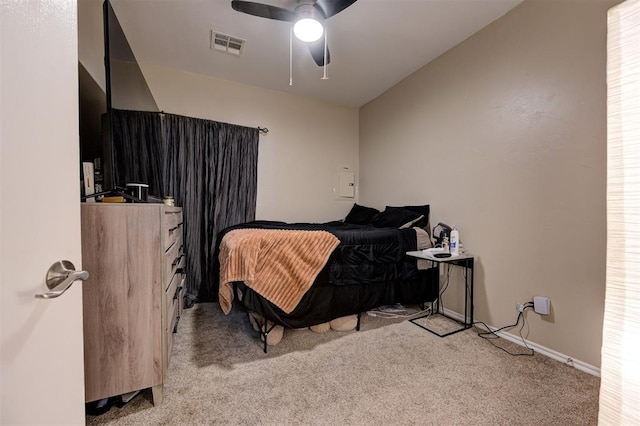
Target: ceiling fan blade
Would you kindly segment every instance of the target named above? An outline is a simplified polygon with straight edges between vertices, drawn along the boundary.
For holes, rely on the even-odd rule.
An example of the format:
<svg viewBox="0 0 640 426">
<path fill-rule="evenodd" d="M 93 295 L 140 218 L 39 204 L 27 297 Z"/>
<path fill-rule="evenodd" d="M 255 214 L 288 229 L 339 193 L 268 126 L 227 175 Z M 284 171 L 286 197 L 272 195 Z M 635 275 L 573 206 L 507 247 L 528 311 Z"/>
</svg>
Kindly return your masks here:
<svg viewBox="0 0 640 426">
<path fill-rule="evenodd" d="M 293 11 L 275 6 L 248 1 L 234 0 L 231 3 L 234 10 L 244 13 L 260 17 L 282 21 L 292 22 L 296 20 L 296 13 Z"/>
<path fill-rule="evenodd" d="M 324 59 L 325 42 L 323 37 L 319 40 L 314 42 L 307 43 L 311 55 L 318 66 L 324 66 Z M 327 48 L 327 64 L 329 64 L 331 59 L 330 54 L 328 47 Z"/>
<path fill-rule="evenodd" d="M 315 7 L 320 9 L 324 15 L 326 19 L 340 12 L 350 6 L 358 0 L 316 0 Z"/>
</svg>

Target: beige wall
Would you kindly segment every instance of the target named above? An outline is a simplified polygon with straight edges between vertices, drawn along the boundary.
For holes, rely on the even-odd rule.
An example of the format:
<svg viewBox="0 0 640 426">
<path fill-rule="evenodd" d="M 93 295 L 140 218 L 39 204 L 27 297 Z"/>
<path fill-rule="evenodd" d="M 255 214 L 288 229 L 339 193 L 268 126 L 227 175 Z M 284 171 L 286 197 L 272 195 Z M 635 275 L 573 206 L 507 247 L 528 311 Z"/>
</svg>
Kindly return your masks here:
<svg viewBox="0 0 640 426">
<path fill-rule="evenodd" d="M 156 103 L 140 68 L 136 62 L 122 61 L 113 58 L 110 63 L 111 87 L 111 101 L 113 109 L 118 109 L 144 111 L 159 111 Z"/>
<path fill-rule="evenodd" d="M 348 167 L 357 173 L 358 163 L 358 109 L 343 107 L 288 94 L 173 70 L 148 64 L 140 65 L 159 109 L 166 112 L 253 127 L 268 127 L 268 135 L 260 137 L 258 176 L 257 218 L 288 221 L 320 222 L 344 218 L 355 200 L 337 200 L 332 189 L 336 186 L 337 172 L 343 167 Z"/>
<path fill-rule="evenodd" d="M 78 45 L 79 112 L 80 134 L 80 152 L 82 161 L 93 161 L 94 158 L 101 157 L 106 161 L 106 156 L 103 151 L 102 142 L 103 135 L 102 128 L 102 116 L 106 111 L 106 82 L 104 62 L 104 35 L 102 13 L 102 0 L 82 0 L 77 3 Z"/>
<path fill-rule="evenodd" d="M 361 109 L 360 132 L 361 203 L 378 207 L 388 204 L 431 203 L 433 224 L 441 221 L 458 226 L 463 245 L 478 256 L 474 317 L 496 327 L 513 323 L 516 317 L 515 305 L 539 295 L 551 297 L 552 315 L 544 317 L 528 311 L 529 340 L 592 365 L 599 367 L 605 283 L 606 92 L 605 77 L 606 45 L 606 12 L 614 1 L 526 1 L 511 12 L 445 54 Z"/>
<path fill-rule="evenodd" d="M 103 17 L 103 0 L 80 0 L 77 4 L 78 34 L 78 58 L 83 67 L 103 92 L 106 92 L 106 82 L 104 62 L 104 40 Z"/>
</svg>

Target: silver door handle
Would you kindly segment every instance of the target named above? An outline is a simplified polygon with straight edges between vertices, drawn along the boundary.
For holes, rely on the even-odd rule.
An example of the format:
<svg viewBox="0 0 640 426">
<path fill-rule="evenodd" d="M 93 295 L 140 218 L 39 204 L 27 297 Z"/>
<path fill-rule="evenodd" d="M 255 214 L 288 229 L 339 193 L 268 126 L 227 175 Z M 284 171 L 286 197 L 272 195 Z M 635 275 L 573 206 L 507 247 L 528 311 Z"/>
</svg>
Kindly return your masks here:
<svg viewBox="0 0 640 426">
<path fill-rule="evenodd" d="M 47 286 L 51 291 L 35 295 L 36 298 L 48 299 L 60 297 L 76 280 L 87 280 L 90 274 L 86 271 L 76 271 L 74 265 L 69 261 L 63 260 L 55 263 L 48 270 L 46 277 L 46 282 Z"/>
</svg>

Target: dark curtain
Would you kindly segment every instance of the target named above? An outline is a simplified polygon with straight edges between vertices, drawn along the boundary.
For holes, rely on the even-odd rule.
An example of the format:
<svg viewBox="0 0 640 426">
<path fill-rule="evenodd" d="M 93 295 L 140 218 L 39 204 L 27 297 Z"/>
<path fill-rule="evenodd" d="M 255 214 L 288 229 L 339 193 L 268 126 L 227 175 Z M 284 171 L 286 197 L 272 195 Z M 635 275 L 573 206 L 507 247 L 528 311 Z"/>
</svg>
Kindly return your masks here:
<svg viewBox="0 0 640 426">
<path fill-rule="evenodd" d="M 145 183 L 149 185 L 149 193 L 160 195 L 166 194 L 164 177 L 165 149 L 158 149 L 163 143 L 163 131 L 160 113 L 148 112 L 113 110 L 111 120 L 113 139 L 113 145 L 114 181 L 117 186 L 123 187 L 128 183 Z"/>
<path fill-rule="evenodd" d="M 183 207 L 184 225 L 184 246 L 187 259 L 187 272 L 186 306 L 191 306 L 195 302 L 217 301 L 217 278 L 214 274 L 214 259 L 217 233 L 228 226 L 255 220 L 258 147 L 259 133 L 257 129 L 171 114 L 113 110 L 112 122 L 113 126 L 114 158 L 116 182 L 121 186 L 129 182 L 149 183 L 149 194 L 174 196 L 177 205 Z"/>
</svg>

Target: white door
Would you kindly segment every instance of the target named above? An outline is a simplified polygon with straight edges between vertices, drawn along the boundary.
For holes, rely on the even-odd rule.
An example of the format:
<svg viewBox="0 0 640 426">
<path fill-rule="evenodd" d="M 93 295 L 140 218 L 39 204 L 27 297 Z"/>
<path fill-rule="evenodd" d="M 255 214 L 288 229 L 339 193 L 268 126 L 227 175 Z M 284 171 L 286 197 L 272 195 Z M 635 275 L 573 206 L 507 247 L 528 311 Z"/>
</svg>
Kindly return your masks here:
<svg viewBox="0 0 640 426">
<path fill-rule="evenodd" d="M 82 282 L 78 281 L 61 297 L 48 300 L 34 298 L 36 294 L 46 291 L 45 275 L 50 265 L 59 260 L 70 260 L 81 270 L 78 96 L 77 12 L 76 0 L 0 0 L 0 327 L 1 331 L 0 372 L 1 391 L 0 424 L 84 424 L 84 399 L 82 317 Z"/>
</svg>

